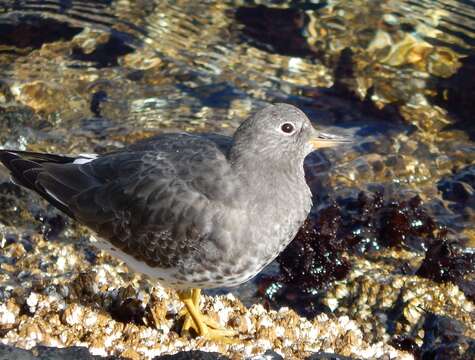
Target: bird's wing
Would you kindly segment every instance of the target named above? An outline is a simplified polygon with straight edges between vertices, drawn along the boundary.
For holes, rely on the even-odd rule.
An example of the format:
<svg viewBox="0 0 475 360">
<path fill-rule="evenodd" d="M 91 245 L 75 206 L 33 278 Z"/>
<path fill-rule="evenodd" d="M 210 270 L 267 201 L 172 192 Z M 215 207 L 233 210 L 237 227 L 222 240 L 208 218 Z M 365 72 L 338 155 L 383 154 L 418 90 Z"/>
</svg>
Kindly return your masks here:
<svg viewBox="0 0 475 360">
<path fill-rule="evenodd" d="M 182 252 L 191 251 L 193 242 L 206 235 L 208 223 L 203 214 L 211 214 L 225 202 L 233 188 L 224 180 L 230 172 L 229 166 L 223 153 L 210 143 L 206 141 L 203 146 L 181 147 L 176 149 L 171 145 L 164 151 L 154 151 L 132 146 L 127 150 L 104 155 L 94 159 L 79 161 L 71 157 L 48 158 L 49 155 L 29 153 L 28 159 L 21 153 L 2 151 L 0 158 L 11 171 L 17 182 L 36 191 L 54 205 L 94 230 L 101 236 L 123 250 L 154 265 L 169 266 L 174 260 L 170 258 L 171 248 L 182 247 Z M 138 248 L 140 241 L 145 245 Z"/>
</svg>

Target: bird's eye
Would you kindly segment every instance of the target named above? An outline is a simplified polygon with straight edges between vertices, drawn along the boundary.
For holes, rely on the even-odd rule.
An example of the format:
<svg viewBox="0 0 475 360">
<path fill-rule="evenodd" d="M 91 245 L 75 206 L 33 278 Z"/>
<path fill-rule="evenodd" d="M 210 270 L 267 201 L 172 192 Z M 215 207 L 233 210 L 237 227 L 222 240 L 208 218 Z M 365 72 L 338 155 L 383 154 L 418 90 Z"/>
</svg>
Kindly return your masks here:
<svg viewBox="0 0 475 360">
<path fill-rule="evenodd" d="M 295 128 L 293 124 L 291 123 L 285 123 L 281 125 L 281 130 L 285 133 L 290 134 L 294 132 Z"/>
</svg>

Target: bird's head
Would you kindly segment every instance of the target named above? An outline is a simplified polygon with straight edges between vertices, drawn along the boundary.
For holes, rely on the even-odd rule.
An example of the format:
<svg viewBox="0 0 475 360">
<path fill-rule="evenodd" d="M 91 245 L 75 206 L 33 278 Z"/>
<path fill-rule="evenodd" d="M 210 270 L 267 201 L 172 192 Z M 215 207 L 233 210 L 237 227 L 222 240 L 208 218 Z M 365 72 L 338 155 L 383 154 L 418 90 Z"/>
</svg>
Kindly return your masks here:
<svg viewBox="0 0 475 360">
<path fill-rule="evenodd" d="M 244 154 L 251 154 L 256 160 L 269 161 L 285 162 L 287 158 L 301 165 L 305 157 L 311 152 L 317 149 L 334 146 L 340 144 L 351 142 L 348 138 L 329 134 L 320 131 L 314 128 L 306 115 L 296 107 L 291 105 L 282 103 L 268 106 L 259 111 L 250 118 L 243 122 L 234 135 L 234 143 L 231 155 Z"/>
</svg>

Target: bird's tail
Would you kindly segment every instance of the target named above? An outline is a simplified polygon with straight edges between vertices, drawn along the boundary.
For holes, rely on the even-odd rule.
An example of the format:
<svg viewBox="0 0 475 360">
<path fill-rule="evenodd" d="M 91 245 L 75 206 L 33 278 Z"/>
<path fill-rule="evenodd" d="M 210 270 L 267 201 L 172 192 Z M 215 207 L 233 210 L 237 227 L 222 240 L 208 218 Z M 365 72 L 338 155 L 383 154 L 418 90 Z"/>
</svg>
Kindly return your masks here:
<svg viewBox="0 0 475 360">
<path fill-rule="evenodd" d="M 59 209 L 63 211 L 70 216 L 74 218 L 74 217 L 70 210 L 63 202 L 59 201 L 57 197 L 53 196 L 38 180 L 38 176 L 43 170 L 44 164 L 66 164 L 73 163 L 77 158 L 67 156 L 51 154 L 12 150 L 0 150 L 0 160 L 10 172 L 13 182 L 30 189 L 36 192 Z"/>
</svg>

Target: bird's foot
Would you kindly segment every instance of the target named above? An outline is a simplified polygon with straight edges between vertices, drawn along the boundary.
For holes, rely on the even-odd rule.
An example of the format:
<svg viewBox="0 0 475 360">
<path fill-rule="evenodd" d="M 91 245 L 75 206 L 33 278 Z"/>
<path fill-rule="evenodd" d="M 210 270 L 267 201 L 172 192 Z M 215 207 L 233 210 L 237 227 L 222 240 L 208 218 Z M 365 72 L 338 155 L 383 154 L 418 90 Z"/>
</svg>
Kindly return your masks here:
<svg viewBox="0 0 475 360">
<path fill-rule="evenodd" d="M 180 300 L 184 303 L 185 307 L 181 310 L 180 314 L 184 319 L 181 331 L 182 336 L 190 333 L 191 328 L 198 336 L 209 339 L 227 343 L 234 343 L 232 337 L 238 335 L 234 330 L 223 329 L 219 323 L 212 319 L 203 315 L 199 310 L 199 303 L 201 291 L 200 289 L 193 289 L 190 291 L 184 291 L 178 292 Z"/>
<path fill-rule="evenodd" d="M 193 329 L 197 334 L 197 329 L 192 317 L 185 307 L 184 307 L 180 313 L 180 317 L 184 318 L 183 324 L 181 330 L 182 333 L 190 332 L 190 329 Z M 213 319 L 206 316 L 202 315 L 202 320 L 206 326 L 210 329 L 215 329 L 217 330 L 222 328 L 219 323 L 214 320 Z"/>
</svg>

